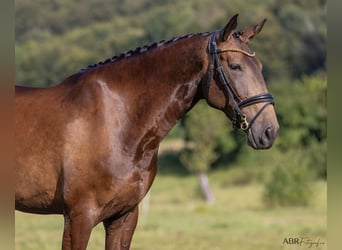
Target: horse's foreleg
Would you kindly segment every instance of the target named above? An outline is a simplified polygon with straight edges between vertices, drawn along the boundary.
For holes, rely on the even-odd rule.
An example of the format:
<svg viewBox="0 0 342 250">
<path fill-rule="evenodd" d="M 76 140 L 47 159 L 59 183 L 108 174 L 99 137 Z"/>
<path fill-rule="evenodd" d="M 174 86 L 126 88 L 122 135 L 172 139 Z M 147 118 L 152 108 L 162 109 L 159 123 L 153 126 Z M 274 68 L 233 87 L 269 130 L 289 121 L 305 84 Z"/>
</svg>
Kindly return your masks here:
<svg viewBox="0 0 342 250">
<path fill-rule="evenodd" d="M 131 240 L 137 224 L 138 214 L 138 205 L 132 211 L 126 214 L 120 218 L 110 218 L 103 221 L 103 226 L 104 224 L 106 234 L 105 247 L 106 250 L 127 250 L 130 248 Z"/>
<path fill-rule="evenodd" d="M 79 214 L 75 216 L 71 216 L 68 214 L 64 216 L 64 230 L 63 235 L 62 250 L 86 250 L 87 246 L 93 226 L 93 219 L 88 216 L 90 215 Z"/>
</svg>

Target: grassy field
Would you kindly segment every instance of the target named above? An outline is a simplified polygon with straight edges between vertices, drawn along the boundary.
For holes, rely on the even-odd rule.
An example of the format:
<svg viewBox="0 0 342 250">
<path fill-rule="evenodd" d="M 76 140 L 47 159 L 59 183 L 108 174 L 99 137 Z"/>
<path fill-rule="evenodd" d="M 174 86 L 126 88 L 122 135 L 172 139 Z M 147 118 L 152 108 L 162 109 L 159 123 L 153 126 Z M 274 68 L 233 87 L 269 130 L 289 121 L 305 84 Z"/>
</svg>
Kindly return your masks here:
<svg viewBox="0 0 342 250">
<path fill-rule="evenodd" d="M 314 195 L 310 206 L 305 207 L 267 208 L 263 205 L 261 197 L 263 189 L 262 185 L 256 182 L 242 185 L 232 185 L 231 178 L 236 175 L 230 170 L 219 170 L 209 175 L 216 200 L 215 205 L 207 205 L 203 203 L 199 194 L 196 177 L 190 175 L 158 174 L 149 195 L 149 201 L 145 200 L 141 207 L 139 222 L 133 240 L 131 250 L 202 250 L 237 249 L 241 250 L 308 249 L 327 249 L 327 227 L 326 182 L 321 181 L 313 183 Z M 15 236 L 16 250 L 29 250 L 60 249 L 63 227 L 63 216 L 33 215 L 16 212 L 16 231 Z M 88 249 L 104 249 L 104 231 L 102 225 L 98 225 L 93 231 L 89 244 Z M 291 237 L 309 237 L 305 240 L 324 242 L 317 247 L 306 245 L 299 246 L 295 245 L 283 244 L 284 239 Z M 145 212 L 146 204 L 149 204 L 149 209 Z"/>
</svg>

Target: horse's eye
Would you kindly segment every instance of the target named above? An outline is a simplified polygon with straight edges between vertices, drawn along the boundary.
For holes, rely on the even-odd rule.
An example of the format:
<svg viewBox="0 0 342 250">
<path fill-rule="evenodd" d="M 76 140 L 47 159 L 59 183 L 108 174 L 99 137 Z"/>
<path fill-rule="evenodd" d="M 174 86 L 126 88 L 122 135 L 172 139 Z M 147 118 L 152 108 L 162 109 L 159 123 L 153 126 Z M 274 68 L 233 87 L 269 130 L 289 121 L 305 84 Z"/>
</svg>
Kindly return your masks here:
<svg viewBox="0 0 342 250">
<path fill-rule="evenodd" d="M 230 69 L 237 71 L 242 71 L 242 69 L 241 65 L 237 64 L 231 64 L 229 65 Z"/>
</svg>

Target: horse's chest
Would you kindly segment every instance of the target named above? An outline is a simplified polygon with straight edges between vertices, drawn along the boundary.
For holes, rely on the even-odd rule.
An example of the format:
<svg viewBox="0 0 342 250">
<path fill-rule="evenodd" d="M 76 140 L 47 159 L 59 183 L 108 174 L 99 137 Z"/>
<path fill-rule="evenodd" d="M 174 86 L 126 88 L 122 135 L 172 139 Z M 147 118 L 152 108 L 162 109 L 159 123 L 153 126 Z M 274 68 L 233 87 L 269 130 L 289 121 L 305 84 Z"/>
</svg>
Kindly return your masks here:
<svg viewBox="0 0 342 250">
<path fill-rule="evenodd" d="M 66 188 L 64 194 L 68 197 L 63 197 L 74 205 L 87 203 L 98 211 L 101 219 L 128 211 L 137 205 L 143 199 L 151 185 L 155 176 L 157 167 L 157 150 L 145 152 L 141 158 L 137 162 L 133 154 L 127 154 L 118 149 L 110 152 L 98 148 L 88 155 L 87 161 L 80 165 L 77 161 L 79 154 L 69 154 L 69 164 L 65 165 L 64 174 L 66 178 L 64 184 Z"/>
<path fill-rule="evenodd" d="M 96 182 L 98 197 L 103 197 L 102 201 L 104 206 L 111 208 L 133 206 L 137 205 L 143 198 L 152 184 L 154 178 L 156 174 L 157 166 L 157 153 L 155 153 L 137 163 L 131 160 L 122 161 L 118 162 L 113 160 L 110 165 L 102 166 L 101 171 L 96 171 L 99 181 Z"/>
<path fill-rule="evenodd" d="M 136 206 L 143 199 L 151 185 L 155 174 L 150 172 L 132 171 L 131 175 L 124 179 L 117 179 L 113 178 L 109 187 L 105 187 L 100 191 L 98 195 L 99 200 L 102 196 L 102 201 L 100 201 L 102 209 L 101 217 L 107 217 L 112 216 L 118 213 L 124 213 L 130 210 Z"/>
</svg>

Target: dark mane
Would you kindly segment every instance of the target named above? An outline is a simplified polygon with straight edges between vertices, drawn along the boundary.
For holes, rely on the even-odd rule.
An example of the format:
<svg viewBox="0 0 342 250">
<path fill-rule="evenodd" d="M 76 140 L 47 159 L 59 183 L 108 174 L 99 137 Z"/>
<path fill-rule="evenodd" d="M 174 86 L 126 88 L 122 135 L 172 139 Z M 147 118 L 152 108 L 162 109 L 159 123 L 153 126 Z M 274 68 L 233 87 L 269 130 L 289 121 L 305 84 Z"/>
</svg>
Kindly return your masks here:
<svg viewBox="0 0 342 250">
<path fill-rule="evenodd" d="M 117 61 L 121 59 L 146 52 L 152 50 L 150 49 L 158 48 L 165 45 L 172 43 L 176 41 L 188 38 L 199 35 L 207 35 L 211 33 L 209 32 L 203 32 L 201 33 L 194 33 L 188 34 L 178 37 L 174 37 L 169 40 L 160 40 L 162 41 L 151 43 L 153 44 L 146 45 L 142 47 L 138 47 L 125 53 L 122 53 L 104 61 L 96 63 L 97 64 L 90 65 L 85 68 L 83 68 L 79 71 L 82 73 L 97 67 L 97 66 Z"/>
</svg>

